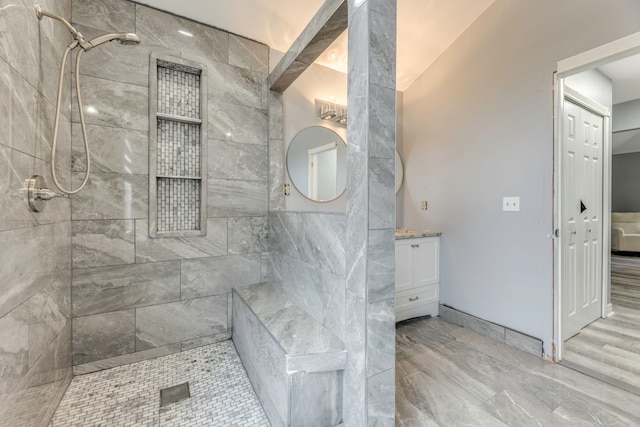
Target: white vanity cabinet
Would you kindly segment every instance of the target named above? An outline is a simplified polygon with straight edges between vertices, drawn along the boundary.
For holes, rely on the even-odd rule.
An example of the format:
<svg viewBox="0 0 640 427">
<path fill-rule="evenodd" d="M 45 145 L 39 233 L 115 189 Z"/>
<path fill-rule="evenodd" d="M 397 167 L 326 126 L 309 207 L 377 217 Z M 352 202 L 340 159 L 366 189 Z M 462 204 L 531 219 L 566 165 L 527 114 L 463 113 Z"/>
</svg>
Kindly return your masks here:
<svg viewBox="0 0 640 427">
<path fill-rule="evenodd" d="M 412 237 L 397 238 L 396 243 L 395 257 L 396 267 L 395 273 L 396 285 L 396 321 L 400 321 L 415 317 L 429 315 L 438 316 L 439 292 L 439 243 L 440 239 L 437 235 L 430 237 Z"/>
</svg>

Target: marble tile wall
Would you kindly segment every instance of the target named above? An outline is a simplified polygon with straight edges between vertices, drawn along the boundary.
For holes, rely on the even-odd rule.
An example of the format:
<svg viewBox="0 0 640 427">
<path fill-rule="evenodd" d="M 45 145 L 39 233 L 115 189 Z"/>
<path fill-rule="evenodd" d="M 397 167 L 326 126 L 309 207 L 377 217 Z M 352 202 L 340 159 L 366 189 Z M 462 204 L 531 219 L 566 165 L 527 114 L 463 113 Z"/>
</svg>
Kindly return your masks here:
<svg viewBox="0 0 640 427">
<path fill-rule="evenodd" d="M 363 425 L 394 426 L 394 406 L 395 344 L 394 260 L 395 194 L 394 190 L 395 112 L 395 64 L 396 0 L 349 0 L 349 33 L 347 163 L 346 263 L 348 267 L 346 282 L 347 329 L 345 339 L 349 356 L 349 364 L 345 372 L 344 417 L 346 425 Z"/>
<path fill-rule="evenodd" d="M 345 238 L 346 219 L 344 214 L 336 213 L 320 213 L 271 211 L 269 218 L 269 233 L 270 237 L 269 266 L 270 282 L 295 303 L 340 338 L 344 340 L 345 330 L 345 291 L 346 287 Z"/>
<path fill-rule="evenodd" d="M 28 210 L 23 190 L 24 180 L 36 174 L 42 175 L 50 185 L 50 148 L 57 91 L 57 78 L 61 56 L 71 37 L 61 24 L 49 19 L 38 21 L 31 1 L 0 0 L 0 119 L 0 268 L 0 425 L 46 426 L 71 379 L 71 304 L 70 297 L 71 275 L 71 241 L 70 204 L 68 199 L 56 199 L 49 202 L 45 212 L 33 213 Z M 71 128 L 68 91 L 65 93 L 60 124 L 57 171 L 63 183 L 68 184 L 70 176 Z M 68 18 L 71 13 L 71 0 L 45 0 L 40 2 L 44 9 Z"/>
<path fill-rule="evenodd" d="M 84 55 L 80 75 L 84 103 L 94 107 L 95 113 L 85 115 L 92 154 L 92 174 L 86 189 L 73 198 L 71 202 L 73 271 L 72 296 L 74 373 L 84 373 L 193 348 L 229 338 L 231 333 L 230 288 L 259 282 L 266 277 L 268 242 L 269 128 L 267 108 L 269 101 L 266 85 L 269 49 L 265 45 L 125 0 L 72 0 L 72 24 L 88 38 L 108 31 L 135 32 L 143 42 L 135 47 L 108 43 Z M 148 91 L 149 57 L 151 52 L 182 56 L 203 64 L 208 70 L 208 178 L 207 236 L 150 239 L 148 232 Z M 72 172 L 74 181 L 83 177 L 84 157 L 78 117 L 72 114 Z M 195 37 L 183 37 L 177 30 L 187 30 Z"/>
</svg>

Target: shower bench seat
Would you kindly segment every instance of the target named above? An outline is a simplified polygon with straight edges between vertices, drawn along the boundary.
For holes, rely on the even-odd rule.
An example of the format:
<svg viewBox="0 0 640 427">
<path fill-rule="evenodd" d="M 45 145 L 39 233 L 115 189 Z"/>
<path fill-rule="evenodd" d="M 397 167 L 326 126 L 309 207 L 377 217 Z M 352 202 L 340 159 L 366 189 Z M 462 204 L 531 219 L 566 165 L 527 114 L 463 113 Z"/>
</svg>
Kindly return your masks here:
<svg viewBox="0 0 640 427">
<path fill-rule="evenodd" d="M 343 342 L 326 328 L 267 282 L 233 290 L 233 341 L 255 391 L 273 427 L 284 426 L 334 426 L 340 424 L 342 417 L 342 379 L 347 360 L 347 353 Z"/>
</svg>

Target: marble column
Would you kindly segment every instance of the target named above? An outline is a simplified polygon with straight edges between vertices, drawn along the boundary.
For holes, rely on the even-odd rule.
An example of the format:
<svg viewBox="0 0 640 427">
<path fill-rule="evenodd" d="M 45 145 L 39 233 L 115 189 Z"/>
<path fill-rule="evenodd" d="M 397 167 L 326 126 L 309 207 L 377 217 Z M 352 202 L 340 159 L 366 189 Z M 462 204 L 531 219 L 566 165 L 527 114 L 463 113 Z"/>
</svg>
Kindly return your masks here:
<svg viewBox="0 0 640 427">
<path fill-rule="evenodd" d="M 346 426 L 394 426 L 394 404 L 395 329 L 394 294 L 394 237 L 395 217 L 394 164 L 396 123 L 395 108 L 396 0 L 349 0 L 348 136 L 347 231 L 346 243 L 347 271 L 346 316 L 346 340 L 349 359 L 345 374 L 344 417 Z"/>
</svg>

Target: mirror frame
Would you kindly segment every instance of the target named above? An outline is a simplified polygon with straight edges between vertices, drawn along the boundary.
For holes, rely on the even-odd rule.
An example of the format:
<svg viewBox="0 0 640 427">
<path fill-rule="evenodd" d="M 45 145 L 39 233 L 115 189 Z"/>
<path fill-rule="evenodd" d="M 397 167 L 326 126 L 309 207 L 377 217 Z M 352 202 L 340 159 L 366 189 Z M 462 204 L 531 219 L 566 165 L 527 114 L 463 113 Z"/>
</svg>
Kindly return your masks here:
<svg viewBox="0 0 640 427">
<path fill-rule="evenodd" d="M 292 144 L 301 133 L 311 128 L 320 128 L 328 130 L 335 134 L 344 145 L 345 149 L 345 156 L 346 154 L 346 149 L 347 145 L 345 140 L 334 130 L 328 127 L 319 125 L 312 125 L 304 128 L 297 132 L 295 136 L 291 140 L 288 145 L 286 154 L 285 159 L 285 164 L 288 176 L 291 184 L 300 195 L 306 199 L 312 202 L 317 203 L 328 203 L 334 201 L 340 197 L 345 193 L 346 189 L 346 181 L 344 187 L 341 192 L 334 197 L 330 199 L 324 200 L 316 200 L 309 197 L 298 188 L 292 177 L 289 167 L 289 156 Z"/>
<path fill-rule="evenodd" d="M 401 158 L 396 148 L 395 153 L 395 194 L 398 194 L 402 186 L 404 178 L 404 166 Z M 399 164 L 399 168 L 398 167 Z M 399 173 L 398 172 L 399 169 Z"/>
</svg>

